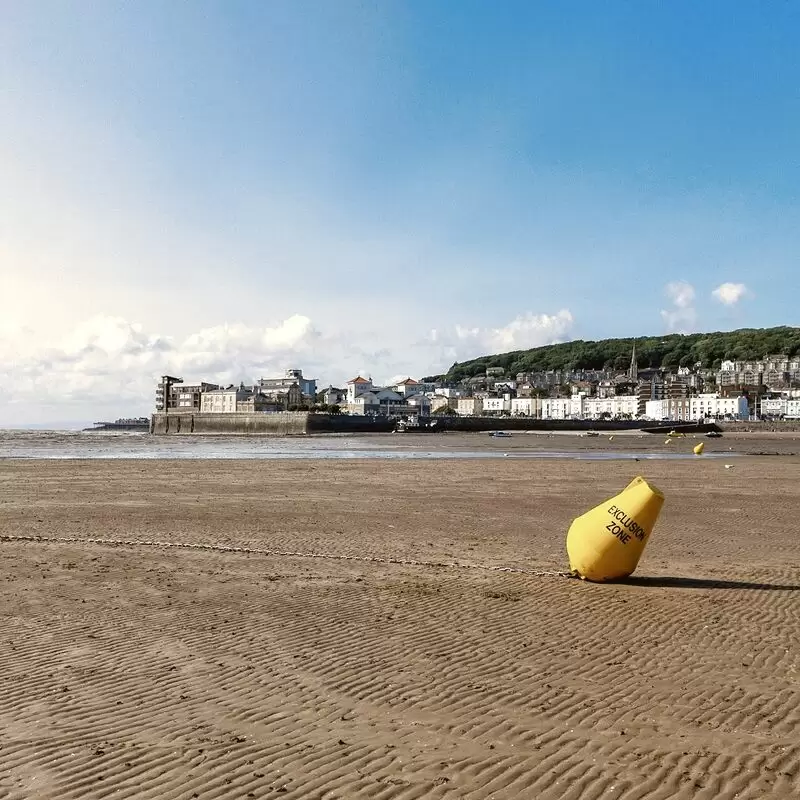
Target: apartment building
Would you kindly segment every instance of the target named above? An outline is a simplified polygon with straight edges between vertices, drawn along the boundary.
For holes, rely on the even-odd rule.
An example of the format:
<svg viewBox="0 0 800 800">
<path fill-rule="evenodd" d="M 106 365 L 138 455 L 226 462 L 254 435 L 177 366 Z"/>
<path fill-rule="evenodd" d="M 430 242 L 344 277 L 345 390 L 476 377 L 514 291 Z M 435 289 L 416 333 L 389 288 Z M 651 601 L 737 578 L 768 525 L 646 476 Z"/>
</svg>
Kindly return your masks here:
<svg viewBox="0 0 800 800">
<path fill-rule="evenodd" d="M 316 388 L 317 380 L 304 377 L 301 369 L 287 369 L 283 376 L 270 378 L 260 378 L 257 385 L 260 392 L 267 395 L 274 395 L 288 392 L 291 387 L 296 384 L 299 388 L 302 394 L 309 398 L 315 398 L 317 390 Z"/>
<path fill-rule="evenodd" d="M 483 403 L 484 402 L 483 398 L 479 397 L 469 397 L 465 398 L 458 398 L 457 401 L 456 411 L 459 416 L 480 416 L 484 409 Z"/>
<path fill-rule="evenodd" d="M 706 419 L 728 418 L 733 419 L 749 419 L 749 406 L 747 398 L 741 395 L 734 397 L 723 397 L 715 393 L 704 393 L 692 397 L 682 398 L 666 398 L 661 400 L 647 401 L 645 414 L 649 419 L 659 420 L 682 421 L 699 421 Z"/>
<path fill-rule="evenodd" d="M 511 399 L 511 412 L 512 416 L 522 416 L 534 418 L 541 418 L 542 406 L 542 399 L 533 397 L 517 397 Z"/>
<path fill-rule="evenodd" d="M 200 409 L 201 413 L 236 413 L 238 410 L 237 405 L 245 401 L 251 397 L 253 392 L 241 386 L 214 390 L 201 393 L 201 405 Z"/>
<path fill-rule="evenodd" d="M 543 419 L 567 419 L 572 417 L 573 403 L 572 398 L 542 398 L 541 414 Z"/>
<path fill-rule="evenodd" d="M 172 411 L 200 411 L 202 393 L 216 390 L 220 388 L 217 384 L 202 382 L 195 384 L 184 384 L 181 378 L 170 376 L 163 376 L 157 386 L 155 408 L 157 412 Z"/>
<path fill-rule="evenodd" d="M 583 397 L 580 416 L 590 419 L 613 418 L 628 417 L 632 419 L 637 417 L 639 412 L 639 399 L 637 395 L 616 395 L 612 397 L 599 398 L 595 397 Z"/>
</svg>

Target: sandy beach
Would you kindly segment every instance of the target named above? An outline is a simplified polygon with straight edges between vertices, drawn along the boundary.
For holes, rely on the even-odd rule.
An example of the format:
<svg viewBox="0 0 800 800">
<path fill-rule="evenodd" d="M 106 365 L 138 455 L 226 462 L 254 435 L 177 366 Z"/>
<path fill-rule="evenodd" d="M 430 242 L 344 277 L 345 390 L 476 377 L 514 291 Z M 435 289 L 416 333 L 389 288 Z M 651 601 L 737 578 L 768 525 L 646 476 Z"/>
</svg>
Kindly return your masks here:
<svg viewBox="0 0 800 800">
<path fill-rule="evenodd" d="M 240 798 L 386 798 L 759 799 L 800 797 L 800 491 L 800 438 L 738 435 L 708 441 L 708 450 L 784 455 L 719 458 L 648 462 L 545 459 L 303 461 L 0 461 L 0 534 L 238 547 L 300 556 L 135 544 L 2 541 L 0 744 L 0 797 L 15 800 L 35 798 L 150 798 L 160 800 Z M 589 584 L 552 574 L 566 568 L 563 537 L 572 518 L 617 492 L 638 472 L 663 490 L 668 500 L 634 579 L 622 585 Z M 518 436 L 482 445 L 503 451 L 547 445 L 547 437 Z M 609 447 L 609 441 L 561 436 L 555 449 Z M 662 442 L 617 435 L 614 448 L 665 447 Z M 437 447 L 445 437 L 418 437 Z"/>
</svg>

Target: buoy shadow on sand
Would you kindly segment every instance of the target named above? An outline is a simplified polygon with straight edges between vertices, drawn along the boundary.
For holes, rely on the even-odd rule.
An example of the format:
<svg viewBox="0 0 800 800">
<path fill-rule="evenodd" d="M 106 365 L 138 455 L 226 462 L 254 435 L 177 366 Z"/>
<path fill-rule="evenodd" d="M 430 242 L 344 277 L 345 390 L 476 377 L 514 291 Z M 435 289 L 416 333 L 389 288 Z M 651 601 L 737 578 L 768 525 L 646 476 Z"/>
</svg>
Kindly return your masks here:
<svg viewBox="0 0 800 800">
<path fill-rule="evenodd" d="M 721 579 L 699 578 L 668 576 L 631 576 L 613 583 L 630 586 L 688 589 L 710 589 L 780 591 L 800 591 L 800 585 L 784 584 L 777 584 L 755 581 L 744 581 Z"/>
</svg>

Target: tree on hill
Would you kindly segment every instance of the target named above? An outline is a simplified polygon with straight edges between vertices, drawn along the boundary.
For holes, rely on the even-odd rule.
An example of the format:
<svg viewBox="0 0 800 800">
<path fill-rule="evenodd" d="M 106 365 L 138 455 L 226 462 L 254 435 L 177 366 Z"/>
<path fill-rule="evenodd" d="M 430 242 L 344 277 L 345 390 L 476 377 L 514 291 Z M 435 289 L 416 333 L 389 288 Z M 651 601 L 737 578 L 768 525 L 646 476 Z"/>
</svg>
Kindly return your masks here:
<svg viewBox="0 0 800 800">
<path fill-rule="evenodd" d="M 800 352 L 800 328 L 782 326 L 768 329 L 743 329 L 727 332 L 684 334 L 591 341 L 579 340 L 520 351 L 485 356 L 459 363 L 455 363 L 443 377 L 446 381 L 459 382 L 485 373 L 487 367 L 501 367 L 509 377 L 522 372 L 585 369 L 626 369 L 635 343 L 639 368 L 662 368 L 674 370 L 679 366 L 691 366 L 699 362 L 704 368 L 718 367 L 723 360 L 754 360 L 775 354 L 794 356 Z"/>
</svg>

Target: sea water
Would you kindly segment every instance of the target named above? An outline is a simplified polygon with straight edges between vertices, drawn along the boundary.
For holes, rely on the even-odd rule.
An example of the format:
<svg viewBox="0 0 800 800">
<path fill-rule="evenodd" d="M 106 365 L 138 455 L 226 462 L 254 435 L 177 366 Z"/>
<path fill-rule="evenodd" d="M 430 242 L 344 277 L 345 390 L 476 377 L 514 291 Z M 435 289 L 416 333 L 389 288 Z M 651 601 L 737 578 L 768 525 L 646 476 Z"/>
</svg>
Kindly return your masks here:
<svg viewBox="0 0 800 800">
<path fill-rule="evenodd" d="M 134 432 L 99 432 L 0 430 L 0 458 L 31 459 L 474 459 L 500 458 L 527 459 L 625 460 L 676 460 L 698 458 L 691 453 L 663 453 L 604 450 L 572 451 L 519 449 L 503 452 L 497 449 L 468 449 L 449 447 L 446 438 L 431 433 L 428 444 L 410 444 L 404 436 L 377 435 L 347 436 L 254 437 L 214 435 L 158 436 Z M 731 457 L 733 453 L 706 453 L 702 458 Z"/>
</svg>

